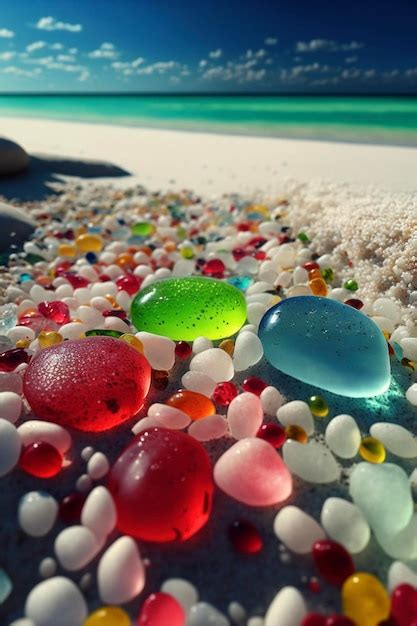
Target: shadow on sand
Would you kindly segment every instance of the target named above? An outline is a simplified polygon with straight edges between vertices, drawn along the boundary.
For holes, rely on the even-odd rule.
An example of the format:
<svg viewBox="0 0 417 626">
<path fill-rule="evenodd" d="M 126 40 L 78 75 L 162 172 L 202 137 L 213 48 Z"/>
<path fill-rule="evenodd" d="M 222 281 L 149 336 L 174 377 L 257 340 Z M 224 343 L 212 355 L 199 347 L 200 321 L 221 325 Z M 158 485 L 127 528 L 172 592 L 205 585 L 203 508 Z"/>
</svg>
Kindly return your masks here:
<svg viewBox="0 0 417 626">
<path fill-rule="evenodd" d="M 32 156 L 29 166 L 23 173 L 9 177 L 0 177 L 0 195 L 9 200 L 34 201 L 41 200 L 47 196 L 56 193 L 48 184 L 62 182 L 61 176 L 87 178 L 105 178 L 131 176 L 129 172 L 117 166 L 107 162 L 74 160 L 65 158 L 60 158 L 36 156 Z"/>
</svg>

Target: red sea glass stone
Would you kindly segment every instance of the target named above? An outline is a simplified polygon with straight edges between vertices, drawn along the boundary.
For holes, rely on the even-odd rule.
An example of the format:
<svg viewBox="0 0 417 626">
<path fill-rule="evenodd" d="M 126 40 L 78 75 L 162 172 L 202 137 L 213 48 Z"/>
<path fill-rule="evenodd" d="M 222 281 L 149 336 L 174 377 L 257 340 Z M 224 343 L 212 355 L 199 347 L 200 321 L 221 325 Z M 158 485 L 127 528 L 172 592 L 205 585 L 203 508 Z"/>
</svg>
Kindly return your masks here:
<svg viewBox="0 0 417 626">
<path fill-rule="evenodd" d="M 357 626 L 355 622 L 354 622 L 349 618 L 345 616 L 341 615 L 332 615 L 327 618 L 325 622 L 325 626 Z"/>
<path fill-rule="evenodd" d="M 89 432 L 105 431 L 122 423 L 137 413 L 143 405 L 150 386 L 151 368 L 144 356 L 124 341 L 104 336 L 93 336 L 81 340 L 67 341 L 55 346 L 43 350 L 34 357 L 25 372 L 23 384 L 24 393 L 33 411 L 38 418 L 57 423 L 63 426 Z"/>
<path fill-rule="evenodd" d="M 127 274 L 120 277 L 116 280 L 116 284 L 119 290 L 123 290 L 131 296 L 135 295 L 139 290 L 142 282 L 139 278 L 132 274 Z"/>
<path fill-rule="evenodd" d="M 192 355 L 192 347 L 188 342 L 184 341 L 179 341 L 176 345 L 175 349 L 175 353 L 177 357 L 184 360 L 188 358 Z"/>
<path fill-rule="evenodd" d="M 169 594 L 162 592 L 158 592 L 150 595 L 146 600 L 143 605 L 137 620 L 137 626 L 184 626 L 186 621 L 186 615 L 184 610 L 177 600 Z"/>
<path fill-rule="evenodd" d="M 313 560 L 321 576 L 329 583 L 336 586 L 341 586 L 346 579 L 354 573 L 355 567 L 352 558 L 345 548 L 339 543 L 329 540 L 319 540 L 313 544 L 312 551 Z"/>
<path fill-rule="evenodd" d="M 301 626 L 326 626 L 326 617 L 320 614 L 316 613 L 308 613 L 303 619 L 300 625 Z"/>
<path fill-rule="evenodd" d="M 0 372 L 10 372 L 15 370 L 20 364 L 29 362 L 30 356 L 25 350 L 20 348 L 16 348 L 4 352 L 0 354 Z"/>
<path fill-rule="evenodd" d="M 86 499 L 84 495 L 78 492 L 73 492 L 64 497 L 61 501 L 59 505 L 59 513 L 60 517 L 65 523 L 70 524 L 74 524 L 79 523 L 81 515 L 82 509 Z"/>
<path fill-rule="evenodd" d="M 19 466 L 28 474 L 41 478 L 50 478 L 58 474 L 62 467 L 63 460 L 59 451 L 49 443 L 40 441 L 32 444 L 23 449 L 19 462 Z"/>
<path fill-rule="evenodd" d="M 233 383 L 229 382 L 224 382 L 216 385 L 216 387 L 212 395 L 212 399 L 217 405 L 222 406 L 228 406 L 234 398 L 238 396 L 238 391 L 236 387 Z"/>
<path fill-rule="evenodd" d="M 229 538 L 235 550 L 240 553 L 245 554 L 256 554 L 263 548 L 263 540 L 257 528 L 251 522 L 244 520 L 237 520 L 229 527 Z"/>
<path fill-rule="evenodd" d="M 395 588 L 392 594 L 391 614 L 398 626 L 411 626 L 417 619 L 417 589 L 408 584 L 401 584 Z"/>
<path fill-rule="evenodd" d="M 217 278 L 223 278 L 224 274 L 226 268 L 223 262 L 219 259 L 211 259 L 204 264 L 202 268 L 202 274 L 206 276 Z"/>
<path fill-rule="evenodd" d="M 139 539 L 155 542 L 185 541 L 201 529 L 206 523 L 210 515 L 214 488 L 211 463 L 205 450 L 199 442 L 183 432 L 160 428 L 152 428 L 139 433 L 117 459 L 110 473 L 108 486 L 116 505 L 118 520 L 117 524 L 120 531 Z"/>
<path fill-rule="evenodd" d="M 282 447 L 286 440 L 286 434 L 285 429 L 281 426 L 277 424 L 263 424 L 258 430 L 256 436 L 259 438 L 263 439 L 269 443 L 275 448 L 278 449 Z"/>
<path fill-rule="evenodd" d="M 53 301 L 51 302 L 41 302 L 38 306 L 38 311 L 46 318 L 51 320 L 60 325 L 66 324 L 70 322 L 70 315 L 68 306 L 64 302 L 58 301 Z"/>
<path fill-rule="evenodd" d="M 260 396 L 262 392 L 268 385 L 261 379 L 257 377 L 253 376 L 244 380 L 242 386 L 244 391 L 253 393 L 258 396 Z"/>
</svg>

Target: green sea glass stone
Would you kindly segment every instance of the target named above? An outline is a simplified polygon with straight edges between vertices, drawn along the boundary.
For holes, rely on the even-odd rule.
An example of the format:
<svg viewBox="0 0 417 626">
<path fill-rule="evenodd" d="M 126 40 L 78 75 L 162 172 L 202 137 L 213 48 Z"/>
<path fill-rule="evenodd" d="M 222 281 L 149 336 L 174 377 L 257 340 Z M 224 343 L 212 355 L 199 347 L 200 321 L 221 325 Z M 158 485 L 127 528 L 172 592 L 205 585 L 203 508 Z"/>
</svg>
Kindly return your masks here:
<svg viewBox="0 0 417 626">
<path fill-rule="evenodd" d="M 237 332 L 246 321 L 246 301 L 240 290 L 226 282 L 214 279 L 201 277 L 185 277 L 161 280 L 141 290 L 133 300 L 131 310 L 131 319 L 137 329 L 164 336 L 176 340 L 192 341 L 201 336 L 214 340 L 225 338 L 230 336 Z"/>
</svg>

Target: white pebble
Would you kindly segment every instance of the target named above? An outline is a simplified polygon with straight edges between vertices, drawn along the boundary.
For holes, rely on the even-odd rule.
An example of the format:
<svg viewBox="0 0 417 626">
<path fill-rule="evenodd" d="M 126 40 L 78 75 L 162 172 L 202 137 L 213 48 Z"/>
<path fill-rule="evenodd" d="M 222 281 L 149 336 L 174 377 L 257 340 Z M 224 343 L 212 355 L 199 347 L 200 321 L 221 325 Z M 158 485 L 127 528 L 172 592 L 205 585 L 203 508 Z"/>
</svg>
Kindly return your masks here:
<svg viewBox="0 0 417 626">
<path fill-rule="evenodd" d="M 229 425 L 230 435 L 236 439 L 243 439 L 249 437 L 255 437 L 257 432 L 263 421 L 263 411 L 261 402 L 258 396 L 249 392 L 245 392 L 233 398 L 228 407 L 227 414 L 227 418 Z"/>
<path fill-rule="evenodd" d="M 157 421 L 158 425 L 168 428 L 175 429 L 182 429 L 187 427 L 191 421 L 190 416 L 178 409 L 165 404 L 155 403 L 148 408 L 148 416 Z"/>
<path fill-rule="evenodd" d="M 95 452 L 88 461 L 87 466 L 87 472 L 91 479 L 96 480 L 104 477 L 108 472 L 110 468 L 109 462 L 106 456 L 101 452 Z"/>
<path fill-rule="evenodd" d="M 316 520 L 299 508 L 295 506 L 289 505 L 280 510 L 274 520 L 274 531 L 276 535 L 290 551 L 300 554 L 306 554 L 310 552 L 314 543 L 325 538 L 325 534 L 323 530 Z"/>
<path fill-rule="evenodd" d="M 93 297 L 90 303 L 90 306 L 101 312 L 107 311 L 111 309 L 111 306 L 109 302 L 106 298 L 99 296 L 95 297 Z"/>
<path fill-rule="evenodd" d="M 174 597 L 182 607 L 187 614 L 192 606 L 198 602 L 199 596 L 197 589 L 187 580 L 179 578 L 171 578 L 164 582 L 161 587 L 161 591 Z"/>
<path fill-rule="evenodd" d="M 375 300 L 372 306 L 373 311 L 376 315 L 388 318 L 394 323 L 396 324 L 400 321 L 401 317 L 401 311 L 399 305 L 389 298 L 382 297 Z"/>
<path fill-rule="evenodd" d="M 81 523 L 92 531 L 100 540 L 104 539 L 112 532 L 115 527 L 117 519 L 117 514 L 113 499 L 107 488 L 103 486 L 98 486 L 91 491 L 86 500 L 83 506 L 81 516 Z"/>
<path fill-rule="evenodd" d="M 294 285 L 303 284 L 307 283 L 308 281 L 308 272 L 304 267 L 300 266 L 299 266 L 294 269 L 293 276 L 293 281 Z"/>
<path fill-rule="evenodd" d="M 93 484 L 92 481 L 91 477 L 87 474 L 83 474 L 77 479 L 76 484 L 76 488 L 79 492 L 84 493 L 88 493 L 91 489 Z"/>
<path fill-rule="evenodd" d="M 36 626 L 32 620 L 25 618 L 20 618 L 22 619 L 15 620 L 8 625 L 10 626 Z"/>
<path fill-rule="evenodd" d="M 197 371 L 188 371 L 183 375 L 181 380 L 182 384 L 185 389 L 199 393 L 206 396 L 210 398 L 214 391 L 216 386 L 216 382 L 211 378 L 207 375 L 201 372 Z"/>
<path fill-rule="evenodd" d="M 413 436 L 411 432 L 398 424 L 393 423 L 379 422 L 372 425 L 370 429 L 370 434 L 381 442 L 389 452 L 401 458 L 413 458 L 417 457 L 417 439 Z"/>
<path fill-rule="evenodd" d="M 370 528 L 367 521 L 358 507 L 350 501 L 336 497 L 331 497 L 326 499 L 323 505 L 321 513 L 321 523 L 328 536 L 345 547 L 347 551 L 353 554 L 360 553 L 368 545 L 370 538 Z"/>
<path fill-rule="evenodd" d="M 124 536 L 118 539 L 109 547 L 101 558 L 98 566 L 97 577 L 99 593 L 101 600 L 107 604 L 120 604 L 128 602 L 134 598 L 143 590 L 145 583 L 145 568 L 143 563 L 136 542 L 130 537 Z"/>
<path fill-rule="evenodd" d="M 91 296 L 89 297 L 94 297 L 99 296 L 104 297 L 108 295 L 115 297 L 117 295 L 118 291 L 117 285 L 112 281 L 106 281 L 104 282 L 98 282 L 93 284 L 91 288 Z M 80 290 L 76 289 L 74 293 L 76 294 Z M 106 270 L 106 274 L 109 270 L 109 266 Z"/>
<path fill-rule="evenodd" d="M 13 392 L 9 391 L 0 392 L 0 417 L 14 424 L 19 418 L 21 414 L 22 408 L 22 398 L 17 394 Z"/>
<path fill-rule="evenodd" d="M 300 626 L 301 623 L 307 612 L 306 606 L 302 594 L 294 587 L 287 586 L 281 589 L 277 594 L 269 606 L 265 617 L 264 626 Z"/>
<path fill-rule="evenodd" d="M 317 442 L 313 441 L 303 444 L 293 440 L 288 440 L 284 443 L 283 450 L 283 457 L 285 463 L 292 473 L 296 475 L 306 482 L 322 484 L 333 482 L 339 479 L 340 475 L 340 468 L 337 463 L 332 454 L 325 446 Z"/>
<path fill-rule="evenodd" d="M 7 332 L 7 336 L 15 343 L 20 340 L 26 340 L 33 341 L 35 338 L 35 332 L 31 328 L 23 326 L 17 326 L 12 328 Z"/>
<path fill-rule="evenodd" d="M 89 528 L 81 525 L 74 525 L 66 528 L 57 535 L 54 546 L 55 554 L 61 566 L 65 569 L 71 571 L 77 571 L 87 565 L 96 555 L 102 547 L 103 543 Z"/>
<path fill-rule="evenodd" d="M 59 332 L 64 339 L 73 340 L 80 339 L 89 328 L 87 324 L 76 322 L 71 322 L 60 327 Z"/>
<path fill-rule="evenodd" d="M 293 266 L 295 261 L 296 255 L 296 248 L 290 243 L 284 243 L 277 248 L 272 257 L 274 262 L 281 268 L 288 268 Z"/>
<path fill-rule="evenodd" d="M 131 329 L 130 326 L 121 319 L 115 316 L 109 316 L 105 318 L 104 325 L 105 329 L 118 331 L 124 333 L 130 333 Z"/>
<path fill-rule="evenodd" d="M 27 598 L 25 605 L 25 615 L 30 619 L 38 626 L 82 626 L 82 625 L 87 616 L 87 606 L 83 597 L 80 591 L 73 581 L 61 576 L 57 576 L 49 579 L 38 584 L 32 589 Z"/>
<path fill-rule="evenodd" d="M 410 521 L 405 528 L 394 534 L 388 534 L 380 530 L 375 534 L 377 541 L 385 553 L 393 559 L 406 560 L 415 560 L 417 557 L 417 515 L 415 512 Z"/>
<path fill-rule="evenodd" d="M 417 383 L 414 383 L 407 389 L 406 394 L 406 398 L 412 405 L 417 406 Z"/>
<path fill-rule="evenodd" d="M 275 416 L 278 410 L 283 403 L 284 399 L 280 392 L 275 387 L 271 386 L 267 386 L 260 394 L 260 398 L 263 410 L 265 414 L 271 416 Z"/>
<path fill-rule="evenodd" d="M 23 390 L 23 381 L 21 375 L 15 372 L 0 372 L 0 392 L 6 391 L 10 391 L 14 392 L 19 395 L 21 395 Z"/>
<path fill-rule="evenodd" d="M 400 561 L 394 561 L 390 566 L 388 572 L 388 589 L 390 593 L 398 586 L 401 584 L 408 584 L 413 587 L 417 587 L 417 573 L 404 563 Z"/>
<path fill-rule="evenodd" d="M 89 460 L 94 453 L 95 451 L 93 447 L 91 446 L 86 446 L 81 452 L 81 458 L 86 462 Z"/>
<path fill-rule="evenodd" d="M 187 626 L 230 626 L 229 620 L 213 606 L 205 602 L 200 602 L 191 607 L 188 615 Z"/>
<path fill-rule="evenodd" d="M 102 315 L 95 307 L 82 305 L 76 311 L 76 317 L 82 321 L 83 323 L 88 325 L 91 329 L 99 327 L 103 324 L 104 320 Z"/>
<path fill-rule="evenodd" d="M 19 524 L 26 534 L 35 537 L 41 537 L 47 535 L 55 523 L 58 511 L 58 502 L 49 494 L 42 491 L 33 491 L 25 494 L 20 500 L 18 510 L 18 518 Z"/>
<path fill-rule="evenodd" d="M 53 423 L 40 420 L 28 420 L 19 426 L 17 430 L 23 445 L 26 446 L 30 445 L 38 441 L 43 441 L 48 443 L 54 447 L 63 455 L 68 451 L 72 444 L 71 434 L 61 426 Z"/>
<path fill-rule="evenodd" d="M 288 290 L 286 294 L 287 298 L 290 297 L 307 296 L 311 296 L 311 292 L 310 288 L 306 285 L 295 285 Z"/>
<path fill-rule="evenodd" d="M 245 331 L 238 334 L 237 339 L 236 339 L 233 357 L 234 370 L 237 372 L 243 371 L 259 362 L 264 353 L 262 344 L 258 336 L 252 332 Z"/>
<path fill-rule="evenodd" d="M 233 622 L 242 623 L 246 621 L 247 614 L 243 606 L 239 602 L 233 601 L 228 606 L 228 614 Z"/>
<path fill-rule="evenodd" d="M 198 354 L 207 350 L 211 348 L 213 348 L 213 343 L 210 339 L 203 337 L 197 337 L 193 342 L 192 346 L 192 350 L 193 354 Z"/>
<path fill-rule="evenodd" d="M 263 618 L 259 616 L 254 616 L 250 618 L 249 619 L 246 626 L 264 626 L 265 623 Z"/>
<path fill-rule="evenodd" d="M 309 407 L 307 403 L 303 401 L 295 400 L 282 405 L 277 411 L 276 416 L 279 422 L 284 426 L 296 425 L 303 428 L 308 436 L 311 436 L 314 432 L 314 420 Z"/>
<path fill-rule="evenodd" d="M 400 344 L 403 350 L 404 357 L 408 359 L 413 361 L 417 361 L 417 338 L 413 337 L 409 337 L 401 340 Z"/>
<path fill-rule="evenodd" d="M 261 320 L 268 307 L 266 305 L 259 303 L 251 303 L 247 305 L 247 319 L 249 323 L 254 325 L 258 327 Z"/>
<path fill-rule="evenodd" d="M 0 418 L 0 477 L 6 475 L 15 467 L 19 460 L 22 444 L 17 430 L 13 424 L 4 419 Z"/>
<path fill-rule="evenodd" d="M 361 441 L 361 434 L 356 422 L 352 416 L 345 414 L 341 414 L 332 419 L 327 426 L 325 433 L 325 440 L 327 445 L 333 453 L 341 458 L 348 459 L 354 457 L 357 453 L 359 449 Z"/>
<path fill-rule="evenodd" d="M 136 333 L 136 337 L 142 342 L 145 356 L 153 369 L 170 371 L 173 367 L 175 362 L 175 342 L 168 338 L 160 336 L 150 333 L 141 331 L 141 332 Z"/>
<path fill-rule="evenodd" d="M 384 332 L 388 332 L 390 334 L 394 331 L 395 327 L 394 322 L 390 319 L 385 317 L 379 316 L 372 316 L 371 318 L 376 325 Z"/>
<path fill-rule="evenodd" d="M 131 431 L 132 431 L 134 435 L 136 435 L 144 430 L 160 426 L 159 422 L 153 417 L 146 416 L 138 421 L 132 428 Z"/>
<path fill-rule="evenodd" d="M 190 370 L 203 372 L 216 382 L 222 382 L 231 380 L 234 375 L 234 371 L 232 357 L 223 350 L 219 348 L 211 348 L 195 355 L 190 362 Z"/>
<path fill-rule="evenodd" d="M 39 573 L 42 578 L 50 578 L 55 575 L 57 567 L 56 561 L 50 557 L 45 557 L 41 562 L 39 566 Z"/>
<path fill-rule="evenodd" d="M 188 429 L 188 434 L 199 441 L 205 442 L 223 437 L 228 431 L 228 422 L 223 416 L 215 414 L 192 422 Z"/>
</svg>

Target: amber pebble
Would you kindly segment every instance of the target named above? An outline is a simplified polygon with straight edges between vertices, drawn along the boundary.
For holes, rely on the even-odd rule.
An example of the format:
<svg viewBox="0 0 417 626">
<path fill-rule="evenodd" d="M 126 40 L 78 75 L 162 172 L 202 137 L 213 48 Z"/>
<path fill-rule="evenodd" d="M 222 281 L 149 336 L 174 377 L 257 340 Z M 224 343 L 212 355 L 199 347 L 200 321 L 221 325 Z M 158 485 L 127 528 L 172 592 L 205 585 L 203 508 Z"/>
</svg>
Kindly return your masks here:
<svg viewBox="0 0 417 626">
<path fill-rule="evenodd" d="M 232 339 L 226 339 L 222 341 L 221 342 L 218 347 L 223 350 L 228 354 L 231 356 L 233 356 L 235 345 Z"/>
<path fill-rule="evenodd" d="M 287 439 L 291 439 L 303 444 L 308 442 L 308 436 L 305 430 L 301 427 L 297 425 L 290 425 L 285 428 L 285 434 Z"/>
<path fill-rule="evenodd" d="M 193 420 L 200 419 L 215 414 L 215 407 L 212 401 L 202 394 L 196 392 L 185 390 L 180 390 L 168 399 L 165 403 L 180 410 L 187 414 Z"/>
<path fill-rule="evenodd" d="M 360 456 L 365 460 L 372 463 L 378 464 L 383 463 L 386 457 L 386 453 L 384 445 L 377 439 L 371 436 L 362 439 L 359 451 Z"/>
<path fill-rule="evenodd" d="M 321 278 L 313 278 L 315 279 L 309 281 L 309 286 L 312 293 L 316 296 L 327 296 L 328 291 L 326 282 Z"/>
</svg>

